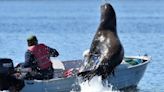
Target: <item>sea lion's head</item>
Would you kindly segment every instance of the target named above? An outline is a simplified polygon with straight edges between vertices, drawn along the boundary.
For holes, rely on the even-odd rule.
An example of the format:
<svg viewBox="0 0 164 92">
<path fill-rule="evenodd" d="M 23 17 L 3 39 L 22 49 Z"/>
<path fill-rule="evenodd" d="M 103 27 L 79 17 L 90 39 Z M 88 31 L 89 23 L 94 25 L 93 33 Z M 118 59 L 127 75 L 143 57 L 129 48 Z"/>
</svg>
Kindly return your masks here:
<svg viewBox="0 0 164 92">
<path fill-rule="evenodd" d="M 104 3 L 106 4 L 101 5 L 101 23 L 99 29 L 105 30 L 105 29 L 109 30 L 107 29 L 114 30 L 116 29 L 116 16 L 115 12 L 113 8 L 109 3 Z"/>
</svg>

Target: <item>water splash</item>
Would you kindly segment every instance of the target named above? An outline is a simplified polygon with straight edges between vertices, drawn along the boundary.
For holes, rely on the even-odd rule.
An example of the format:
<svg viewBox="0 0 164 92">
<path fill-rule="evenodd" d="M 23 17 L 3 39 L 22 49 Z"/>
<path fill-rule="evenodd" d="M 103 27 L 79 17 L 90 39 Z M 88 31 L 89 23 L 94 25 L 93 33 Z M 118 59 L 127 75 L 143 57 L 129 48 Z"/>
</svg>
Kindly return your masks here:
<svg viewBox="0 0 164 92">
<path fill-rule="evenodd" d="M 79 92 L 120 92 L 117 90 L 113 90 L 111 84 L 109 88 L 108 85 L 110 84 L 106 83 L 106 85 L 104 85 L 102 84 L 102 80 L 100 76 L 96 76 L 94 77 L 89 81 L 86 81 L 82 83 L 79 84 L 81 88 L 81 91 Z"/>
<path fill-rule="evenodd" d="M 1 92 L 10 92 L 6 90 L 4 91 L 0 91 Z"/>
</svg>

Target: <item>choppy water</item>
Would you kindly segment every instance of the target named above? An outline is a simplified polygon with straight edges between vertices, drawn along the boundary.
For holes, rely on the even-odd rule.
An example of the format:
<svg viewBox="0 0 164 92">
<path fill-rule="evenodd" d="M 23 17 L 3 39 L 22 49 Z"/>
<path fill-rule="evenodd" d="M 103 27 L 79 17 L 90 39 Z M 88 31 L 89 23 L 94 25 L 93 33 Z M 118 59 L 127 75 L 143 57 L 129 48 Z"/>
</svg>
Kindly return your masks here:
<svg viewBox="0 0 164 92">
<path fill-rule="evenodd" d="M 52 0 L 38 0 L 34 1 L 30 0 L 9 0 L 2 0 L 0 3 L 0 57 L 8 57 L 13 59 L 15 63 L 22 62 L 24 61 L 24 54 L 27 48 L 26 39 L 29 35 L 34 34 L 38 36 L 39 42 L 43 42 L 52 47 L 56 48 L 60 53 L 59 59 L 64 60 L 81 59 L 83 51 L 89 48 L 93 37 L 95 33 L 99 23 L 100 10 L 99 8 L 102 2 L 101 0 Z M 164 69 L 163 71 L 164 64 L 163 60 L 164 44 L 164 30 L 163 32 L 164 24 L 164 7 L 163 5 L 164 1 L 160 0 L 110 0 L 116 11 L 117 16 L 118 34 L 120 38 L 125 49 L 125 55 L 142 55 L 146 53 L 151 56 L 152 56 L 152 60 L 147 69 L 144 76 L 140 82 L 138 86 L 139 92 L 164 92 Z"/>
<path fill-rule="evenodd" d="M 102 85 L 102 80 L 100 76 L 96 76 L 94 77 L 89 81 L 85 81 L 87 82 L 80 83 L 81 91 L 79 92 L 121 92 L 118 90 L 114 90 L 112 86 L 112 84 L 110 87 L 106 86 L 111 84 L 106 83 L 106 85 Z"/>
</svg>

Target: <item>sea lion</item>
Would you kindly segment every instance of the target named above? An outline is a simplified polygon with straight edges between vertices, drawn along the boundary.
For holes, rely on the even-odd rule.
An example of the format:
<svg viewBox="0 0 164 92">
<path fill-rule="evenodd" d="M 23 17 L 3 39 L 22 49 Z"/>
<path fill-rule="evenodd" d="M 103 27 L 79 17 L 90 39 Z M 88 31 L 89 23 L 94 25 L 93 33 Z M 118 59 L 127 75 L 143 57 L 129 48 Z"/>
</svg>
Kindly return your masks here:
<svg viewBox="0 0 164 92">
<path fill-rule="evenodd" d="M 122 45 L 117 34 L 116 21 L 116 16 L 115 12 L 113 8 L 109 3 L 105 3 L 104 5 L 101 5 L 101 21 L 97 31 L 94 37 L 88 54 L 86 59 L 89 61 L 91 60 L 93 55 L 97 55 L 99 60 L 101 63 L 96 70 L 79 73 L 79 75 L 84 77 L 90 79 L 94 76 L 97 75 L 102 76 L 102 79 L 106 79 L 106 77 L 110 75 L 118 65 L 122 62 L 124 55 L 124 50 Z"/>
</svg>

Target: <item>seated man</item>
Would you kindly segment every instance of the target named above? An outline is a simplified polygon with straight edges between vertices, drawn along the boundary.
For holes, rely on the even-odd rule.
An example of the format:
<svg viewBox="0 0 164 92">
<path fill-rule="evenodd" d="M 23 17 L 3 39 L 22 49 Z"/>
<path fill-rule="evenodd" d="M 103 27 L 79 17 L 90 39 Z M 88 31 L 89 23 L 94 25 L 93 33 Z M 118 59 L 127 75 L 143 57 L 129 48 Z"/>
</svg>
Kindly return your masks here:
<svg viewBox="0 0 164 92">
<path fill-rule="evenodd" d="M 25 67 L 23 68 L 28 68 L 30 67 L 32 71 L 27 74 L 28 77 L 26 78 L 29 78 L 29 76 L 33 79 L 37 79 L 41 80 L 45 79 L 49 79 L 53 78 L 53 74 L 54 72 L 51 61 L 50 62 L 50 57 L 57 57 L 59 54 L 57 50 L 55 49 L 53 49 L 43 44 L 38 44 L 38 40 L 37 40 L 36 36 L 32 36 L 27 39 L 28 47 L 27 52 L 25 54 L 25 62 L 23 66 Z"/>
</svg>

